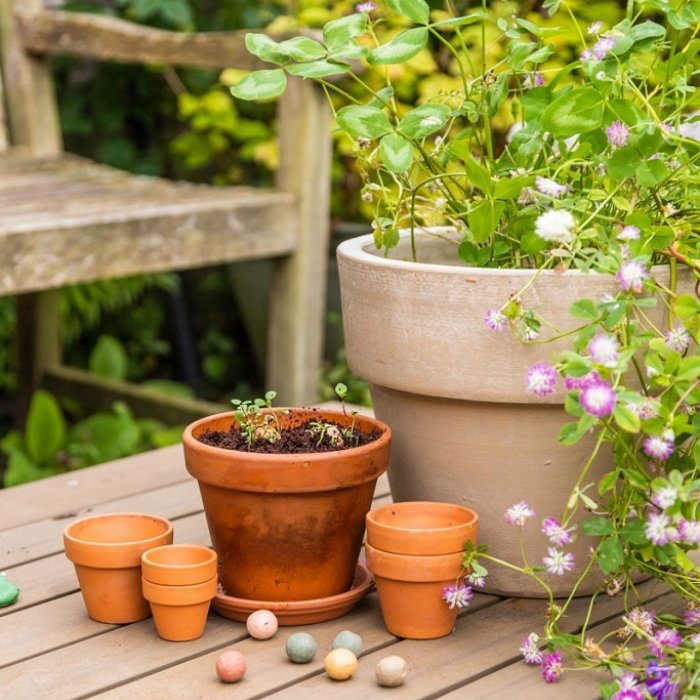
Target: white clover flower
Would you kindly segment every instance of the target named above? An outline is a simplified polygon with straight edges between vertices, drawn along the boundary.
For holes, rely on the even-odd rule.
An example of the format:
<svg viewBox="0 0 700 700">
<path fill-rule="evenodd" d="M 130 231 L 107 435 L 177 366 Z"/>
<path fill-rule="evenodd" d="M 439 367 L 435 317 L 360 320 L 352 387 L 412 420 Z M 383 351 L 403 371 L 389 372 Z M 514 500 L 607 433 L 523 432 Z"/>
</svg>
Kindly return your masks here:
<svg viewBox="0 0 700 700">
<path fill-rule="evenodd" d="M 539 216 L 535 223 L 535 233 L 544 240 L 556 242 L 564 244 L 569 243 L 573 238 L 573 230 L 577 224 L 571 213 L 565 210 L 549 210 Z"/>
<path fill-rule="evenodd" d="M 568 190 L 568 186 L 562 185 L 551 179 L 538 176 L 536 178 L 536 187 L 539 192 L 557 199 L 564 195 Z"/>
</svg>

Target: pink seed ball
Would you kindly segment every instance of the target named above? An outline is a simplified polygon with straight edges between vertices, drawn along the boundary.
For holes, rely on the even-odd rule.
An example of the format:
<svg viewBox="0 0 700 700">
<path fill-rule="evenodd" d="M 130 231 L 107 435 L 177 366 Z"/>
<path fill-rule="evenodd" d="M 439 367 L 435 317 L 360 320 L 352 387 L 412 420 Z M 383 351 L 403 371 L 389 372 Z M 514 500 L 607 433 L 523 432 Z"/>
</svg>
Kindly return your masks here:
<svg viewBox="0 0 700 700">
<path fill-rule="evenodd" d="M 247 669 L 247 664 L 243 655 L 239 651 L 231 650 L 223 653 L 219 656 L 216 662 L 216 671 L 220 679 L 224 682 L 229 683 L 238 682 L 245 676 Z"/>
<path fill-rule="evenodd" d="M 254 612 L 247 618 L 246 625 L 248 633 L 255 639 L 263 640 L 268 639 L 274 636 L 278 629 L 278 621 L 275 615 L 270 611 L 262 609 Z"/>
</svg>

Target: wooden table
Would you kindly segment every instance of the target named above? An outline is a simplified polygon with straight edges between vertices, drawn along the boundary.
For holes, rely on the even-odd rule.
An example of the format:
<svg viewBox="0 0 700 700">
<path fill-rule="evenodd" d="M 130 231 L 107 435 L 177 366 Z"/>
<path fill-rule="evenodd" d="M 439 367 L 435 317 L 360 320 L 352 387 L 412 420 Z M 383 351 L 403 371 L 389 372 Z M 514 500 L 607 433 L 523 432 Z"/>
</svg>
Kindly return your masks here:
<svg viewBox="0 0 700 700">
<path fill-rule="evenodd" d="M 22 589 L 16 604 L 0 609 L 0 699 L 25 700 L 99 697 L 136 699 L 233 698 L 429 698 L 597 698 L 597 678 L 591 673 L 568 673 L 554 686 L 542 683 L 538 669 L 524 665 L 517 650 L 522 638 L 531 631 L 540 631 L 544 602 L 479 594 L 459 618 L 455 631 L 447 637 L 429 641 L 399 640 L 384 629 L 375 593 L 368 596 L 349 616 L 302 628 L 282 628 L 272 640 L 258 642 L 248 636 L 244 625 L 211 613 L 204 636 L 194 642 L 176 643 L 165 642 L 157 636 L 151 619 L 125 626 L 103 624 L 90 620 L 84 608 L 73 567 L 62 552 L 62 531 L 67 523 L 86 514 L 127 511 L 159 514 L 174 521 L 175 542 L 210 544 L 197 485 L 185 470 L 181 447 L 174 446 L 0 492 L 0 569 Z M 348 628 L 362 635 L 365 647 L 356 676 L 347 682 L 333 682 L 323 672 L 323 658 L 337 632 Z M 408 660 L 411 672 L 404 686 L 394 689 L 380 688 L 373 679 L 376 661 L 394 653 Z M 225 649 L 238 649 L 246 655 L 249 669 L 244 681 L 231 686 L 219 682 L 213 669 L 216 658 Z M 287 636 L 300 629 L 315 635 L 320 651 L 312 663 L 299 666 L 287 661 L 284 649 Z M 619 599 L 606 598 L 597 606 L 591 636 L 618 625 Z M 576 601 L 568 626 L 573 631 L 579 623 L 587 600 Z M 657 612 L 670 605 L 669 595 L 651 592 Z M 379 481 L 375 503 L 390 499 L 386 478 Z"/>
</svg>

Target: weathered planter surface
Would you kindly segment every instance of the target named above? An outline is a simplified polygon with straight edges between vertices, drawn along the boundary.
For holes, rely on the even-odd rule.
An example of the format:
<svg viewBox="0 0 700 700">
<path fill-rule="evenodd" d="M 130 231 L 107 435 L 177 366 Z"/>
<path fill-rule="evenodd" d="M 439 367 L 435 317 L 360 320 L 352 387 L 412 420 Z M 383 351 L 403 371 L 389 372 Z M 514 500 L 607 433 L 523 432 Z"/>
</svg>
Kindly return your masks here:
<svg viewBox="0 0 700 700">
<path fill-rule="evenodd" d="M 392 427 L 394 437 L 389 477 L 394 499 L 449 501 L 475 509 L 480 515 L 480 538 L 495 556 L 520 563 L 517 529 L 505 523 L 503 513 L 512 505 L 524 499 L 535 509 L 539 520 L 526 528 L 526 552 L 530 563 L 539 563 L 549 544 L 539 531 L 541 519 L 547 515 L 560 516 L 581 468 L 592 451 L 592 440 L 584 439 L 571 448 L 557 445 L 558 429 L 570 418 L 563 409 L 564 386 L 541 400 L 526 391 L 525 375 L 529 367 L 568 347 L 565 340 L 545 345 L 525 345 L 506 332 L 498 334 L 484 324 L 486 310 L 498 307 L 527 283 L 533 271 L 471 268 L 459 264 L 454 244 L 419 233 L 419 263 L 412 262 L 406 233 L 390 260 L 374 248 L 371 235 L 344 242 L 338 249 L 344 329 L 348 359 L 352 371 L 369 382 L 376 415 Z M 573 301 L 586 297 L 596 301 L 619 290 L 611 275 L 545 271 L 522 297 L 526 308 L 534 309 L 560 330 L 575 328 L 578 322 L 567 313 Z M 529 579 L 492 565 L 487 590 L 507 595 L 540 596 L 544 591 Z M 588 484 L 611 467 L 611 454 L 601 454 L 586 478 Z M 568 594 L 575 579 L 574 573 L 549 581 L 560 595 Z M 573 548 L 578 562 L 587 560 L 591 539 L 580 535 Z M 662 309 L 649 309 L 656 322 L 663 324 Z M 654 271 L 661 280 L 669 278 L 664 267 Z M 593 580 L 578 593 L 590 592 L 597 583 Z"/>
<path fill-rule="evenodd" d="M 365 515 L 370 508 L 377 478 L 387 469 L 391 431 L 386 425 L 366 416 L 356 416 L 356 428 L 366 432 L 380 431 L 379 437 L 366 445 L 336 452 L 305 454 L 265 454 L 228 450 L 203 444 L 196 439 L 205 429 L 228 430 L 233 422 L 233 412 L 203 418 L 187 427 L 183 439 L 187 469 L 198 481 L 213 546 L 219 556 L 221 585 L 228 596 L 265 601 L 295 601 L 322 598 L 346 592 L 352 584 L 364 531 Z M 282 428 L 310 420 L 335 421 L 344 427 L 352 422 L 353 417 L 334 410 L 293 409 L 279 417 Z"/>
</svg>

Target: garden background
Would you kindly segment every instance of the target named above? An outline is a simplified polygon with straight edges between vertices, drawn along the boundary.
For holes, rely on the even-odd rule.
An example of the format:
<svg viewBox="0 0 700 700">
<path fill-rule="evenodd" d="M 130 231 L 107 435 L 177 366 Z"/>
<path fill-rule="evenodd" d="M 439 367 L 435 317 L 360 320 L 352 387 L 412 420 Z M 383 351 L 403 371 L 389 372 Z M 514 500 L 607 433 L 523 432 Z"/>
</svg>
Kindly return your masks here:
<svg viewBox="0 0 700 700">
<path fill-rule="evenodd" d="M 60 293 L 64 352 L 67 362 L 108 377 L 143 382 L 164 393 L 201 397 L 225 404 L 233 397 L 248 399 L 275 388 L 263 386 L 267 262 L 253 262 L 185 272 L 106 281 L 66 288 Z M 178 70 L 159 66 L 140 67 L 60 57 L 53 62 L 65 149 L 132 172 L 216 184 L 271 184 L 278 158 L 274 138 L 274 105 L 235 101 L 228 89 L 242 77 L 241 71 Z M 89 414 L 77 404 L 61 402 L 43 390 L 35 395 L 25 424 L 15 425 L 15 299 L 2 296 L 0 304 L 0 484 L 8 486 L 178 442 L 183 426 L 167 426 L 156 417 L 136 419 L 126 405 L 116 403 L 110 413 Z M 118 16 L 154 27 L 185 31 L 217 31 L 243 28 L 284 32 L 300 27 L 319 28 L 329 20 L 353 12 L 353 2 L 314 0 L 101 0 L 74 2 L 50 1 L 56 7 Z M 370 231 L 371 206 L 360 198 L 362 182 L 352 165 L 353 144 L 337 134 L 333 164 L 331 261 L 342 238 Z M 450 52 L 433 45 L 404 65 L 391 66 L 399 102 L 408 108 L 460 84 Z M 319 381 L 319 399 L 333 398 L 333 386 L 341 380 L 348 385 L 350 402 L 368 404 L 366 384 L 349 373 L 344 357 L 335 266 L 331 262 L 328 283 L 325 366 Z M 569 0 L 572 17 L 560 12 L 556 21 L 563 31 L 558 49 L 541 64 L 541 71 L 555 70 L 575 54 L 579 36 L 575 21 L 585 27 L 597 20 L 611 27 L 624 15 L 624 2 Z M 488 2 L 487 45 L 493 59 L 506 49 L 493 39 L 500 33 L 499 19 L 514 15 L 538 25 L 547 14 L 540 1 Z M 497 137 L 503 140 L 517 118 L 504 106 L 496 117 Z M 471 51 L 480 52 L 480 29 L 464 30 Z M 401 29 L 387 22 L 380 28 L 387 36 Z M 469 2 L 454 1 L 458 13 L 467 9 Z M 429 3 L 436 9 L 443 6 L 442 0 Z M 382 79 L 369 73 L 368 82 Z"/>
</svg>

